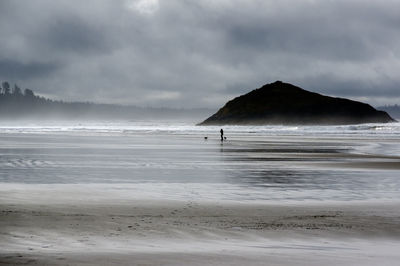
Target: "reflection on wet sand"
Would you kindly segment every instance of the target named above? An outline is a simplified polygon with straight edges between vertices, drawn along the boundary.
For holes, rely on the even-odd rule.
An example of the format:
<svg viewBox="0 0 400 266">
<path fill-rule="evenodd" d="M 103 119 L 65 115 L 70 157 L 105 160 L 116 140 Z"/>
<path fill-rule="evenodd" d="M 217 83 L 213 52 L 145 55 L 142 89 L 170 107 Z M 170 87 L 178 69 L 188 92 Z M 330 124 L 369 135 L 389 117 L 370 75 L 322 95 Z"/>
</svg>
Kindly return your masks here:
<svg viewBox="0 0 400 266">
<path fill-rule="evenodd" d="M 400 222 L 399 217 L 400 184 L 397 168 L 387 167 L 390 162 L 394 167 L 400 161 L 397 156 L 381 153 L 380 144 L 371 145 L 367 139 L 347 139 L 295 136 L 267 136 L 230 135 L 222 144 L 218 138 L 205 141 L 202 136 L 194 134 L 175 135 L 163 133 L 116 135 L 86 134 L 12 134 L 0 139 L 0 264 L 17 265 L 201 265 L 205 263 L 217 265 L 265 265 L 266 261 L 276 265 L 324 265 L 342 265 L 376 265 L 383 262 L 392 265 L 399 261 Z M 351 167 L 337 167 L 349 163 Z M 381 164 L 372 170 L 373 164 Z"/>
<path fill-rule="evenodd" d="M 400 156 L 394 156 L 369 153 L 370 154 L 360 153 L 353 147 L 364 144 L 359 139 L 355 144 L 348 141 L 340 142 L 333 142 L 321 141 L 316 138 L 314 142 L 308 141 L 302 141 L 294 137 L 292 142 L 256 141 L 246 141 L 232 142 L 224 146 L 222 159 L 232 167 L 227 171 L 226 176 L 231 179 L 233 183 L 241 183 L 249 186 L 266 188 L 265 193 L 275 198 L 275 193 L 280 189 L 285 192 L 292 191 L 290 197 L 294 197 L 296 193 L 308 191 L 307 199 L 336 199 L 345 192 L 347 200 L 369 199 L 379 197 L 397 198 L 396 194 L 400 187 L 400 181 L 397 177 L 400 166 Z M 383 191 L 377 190 L 377 187 L 388 190 Z"/>
</svg>

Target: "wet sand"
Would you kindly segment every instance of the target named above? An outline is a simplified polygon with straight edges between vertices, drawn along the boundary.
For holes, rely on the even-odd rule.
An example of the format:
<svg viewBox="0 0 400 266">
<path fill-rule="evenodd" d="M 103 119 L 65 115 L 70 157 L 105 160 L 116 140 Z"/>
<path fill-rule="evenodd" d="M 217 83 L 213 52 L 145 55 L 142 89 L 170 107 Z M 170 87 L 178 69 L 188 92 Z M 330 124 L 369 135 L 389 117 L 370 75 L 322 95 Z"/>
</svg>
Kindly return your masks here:
<svg viewBox="0 0 400 266">
<path fill-rule="evenodd" d="M 400 260 L 400 209 L 398 172 L 400 164 L 400 156 L 371 153 L 369 139 L 354 140 L 296 137 L 256 138 L 245 140 L 239 136 L 223 144 L 209 140 L 205 142 L 199 136 L 173 137 L 155 136 L 151 137 L 75 136 L 58 136 L 15 135 L 3 140 L 0 198 L 0 265 L 397 265 Z M 398 143 L 398 138 L 379 142 L 378 148 L 386 149 L 393 143 Z"/>
<path fill-rule="evenodd" d="M 210 202 L 155 200 L 110 200 L 114 194 L 100 194 L 88 190 L 84 202 L 78 197 L 53 199 L 46 197 L 49 187 L 14 192 L 14 196 L 7 199 L 2 197 L 0 209 L 0 240 L 1 246 L 0 265 L 244 265 L 321 265 L 338 265 L 374 265 L 384 260 L 387 265 L 395 265 L 400 258 L 397 251 L 400 246 L 400 204 L 390 203 L 383 204 L 363 203 L 342 204 L 332 203 L 296 204 L 279 204 L 224 202 Z"/>
</svg>

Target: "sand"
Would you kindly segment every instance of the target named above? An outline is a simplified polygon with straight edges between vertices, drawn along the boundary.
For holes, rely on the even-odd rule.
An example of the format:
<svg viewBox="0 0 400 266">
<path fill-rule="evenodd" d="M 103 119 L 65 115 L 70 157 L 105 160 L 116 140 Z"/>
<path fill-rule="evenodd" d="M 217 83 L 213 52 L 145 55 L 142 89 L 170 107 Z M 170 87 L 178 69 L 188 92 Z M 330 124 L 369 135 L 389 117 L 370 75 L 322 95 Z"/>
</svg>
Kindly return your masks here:
<svg viewBox="0 0 400 266">
<path fill-rule="evenodd" d="M 1 177 L 5 179 L 0 185 L 0 265 L 325 265 L 398 265 L 400 260 L 400 210 L 398 176 L 400 161 L 399 155 L 371 154 L 369 139 L 354 140 L 296 137 L 254 138 L 250 141 L 214 142 L 210 139 L 206 142 L 201 137 L 147 137 L 78 136 L 16 135 L 2 140 Z M 378 148 L 388 150 L 396 140 L 380 140 Z"/>
<path fill-rule="evenodd" d="M 387 265 L 396 265 L 400 257 L 397 251 L 400 247 L 400 203 L 349 203 L 319 202 L 300 204 L 270 204 L 253 202 L 245 203 L 226 201 L 159 200 L 116 197 L 116 190 L 88 190 L 84 194 L 80 185 L 51 185 L 43 186 L 27 185 L 21 189 L 12 191 L 3 187 L 0 209 L 0 265 L 245 265 L 339 265 L 375 265 L 383 261 Z M 60 197 L 53 196 L 59 191 Z"/>
</svg>

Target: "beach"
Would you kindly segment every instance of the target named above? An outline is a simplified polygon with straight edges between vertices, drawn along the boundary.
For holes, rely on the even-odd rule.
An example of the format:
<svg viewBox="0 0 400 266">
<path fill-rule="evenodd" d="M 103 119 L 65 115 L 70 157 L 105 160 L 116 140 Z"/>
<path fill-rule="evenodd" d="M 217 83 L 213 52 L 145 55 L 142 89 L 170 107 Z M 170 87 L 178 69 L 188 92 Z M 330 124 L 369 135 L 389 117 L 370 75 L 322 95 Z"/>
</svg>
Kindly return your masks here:
<svg viewBox="0 0 400 266">
<path fill-rule="evenodd" d="M 206 260 L 209 265 L 242 265 L 246 263 L 253 265 L 317 265 L 322 263 L 329 265 L 343 264 L 348 265 L 375 265 L 381 261 L 385 261 L 386 265 L 396 265 L 399 258 L 397 251 L 400 244 L 400 213 L 398 204 L 375 205 L 357 204 L 332 205 L 328 204 L 304 205 L 278 205 L 227 203 L 202 203 L 190 201 L 152 201 L 110 202 L 105 194 L 100 196 L 94 193 L 85 196 L 93 199 L 83 203 L 75 197 L 64 204 L 40 201 L 35 203 L 19 201 L 2 202 L 1 222 L 2 264 L 29 265 L 202 265 Z M 26 189 L 23 193 L 40 194 L 41 198 L 45 197 L 46 189 Z M 71 194 L 87 193 L 80 188 L 56 188 L 65 192 L 71 189 Z"/>
<path fill-rule="evenodd" d="M 325 0 L 171 0 L 30 0 L 0 0 L 0 266 L 166 266 L 400 266 L 400 1 Z"/>
<path fill-rule="evenodd" d="M 60 129 L 38 133 L 31 128 L 15 132 L 8 126 L 1 141 L 0 232 L 0 265 L 283 265 L 397 265 L 400 258 L 400 197 L 398 132 L 374 131 L 353 134 L 331 131 L 335 134 L 276 133 L 248 130 L 225 130 L 229 140 L 221 144 L 212 128 L 199 132 L 184 130 L 139 131 L 86 129 L 72 130 Z M 205 133 L 210 137 L 204 140 Z"/>
</svg>

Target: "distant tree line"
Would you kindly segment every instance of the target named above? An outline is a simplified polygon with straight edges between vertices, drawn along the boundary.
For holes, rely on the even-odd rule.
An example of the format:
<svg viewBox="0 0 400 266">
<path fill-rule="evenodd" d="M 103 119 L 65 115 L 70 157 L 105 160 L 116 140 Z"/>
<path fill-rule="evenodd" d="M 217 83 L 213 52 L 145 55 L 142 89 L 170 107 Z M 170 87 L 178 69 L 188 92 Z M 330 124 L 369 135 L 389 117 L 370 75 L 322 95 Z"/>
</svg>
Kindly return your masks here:
<svg viewBox="0 0 400 266">
<path fill-rule="evenodd" d="M 68 104 L 61 101 L 56 101 L 42 97 L 37 95 L 30 89 L 26 89 L 22 90 L 16 83 L 12 87 L 9 82 L 5 81 L 0 83 L 0 118 L 10 118 L 25 117 L 32 116 L 43 117 L 56 111 L 63 109 L 62 111 L 67 111 L 67 109 L 73 110 L 73 107 Z"/>
<path fill-rule="evenodd" d="M 26 89 L 22 92 L 21 88 L 20 88 L 16 83 L 12 89 L 9 83 L 9 82 L 6 81 L 1 83 L 0 92 L 0 97 L 6 97 L 10 96 L 17 97 L 21 97 L 34 98 L 35 96 L 33 91 L 29 89 Z"/>
<path fill-rule="evenodd" d="M 127 106 L 112 104 L 99 104 L 88 102 L 67 102 L 56 100 L 52 100 L 35 94 L 32 90 L 28 89 L 22 90 L 16 83 L 13 87 L 6 81 L 0 83 L 0 119 L 51 119 L 55 118 L 78 119 L 121 119 L 144 119 L 142 118 L 156 119 L 171 118 L 176 119 L 186 117 L 201 116 L 201 118 L 210 113 L 210 110 L 204 109 L 183 110 L 168 108 L 145 108 L 134 106 Z"/>
</svg>

